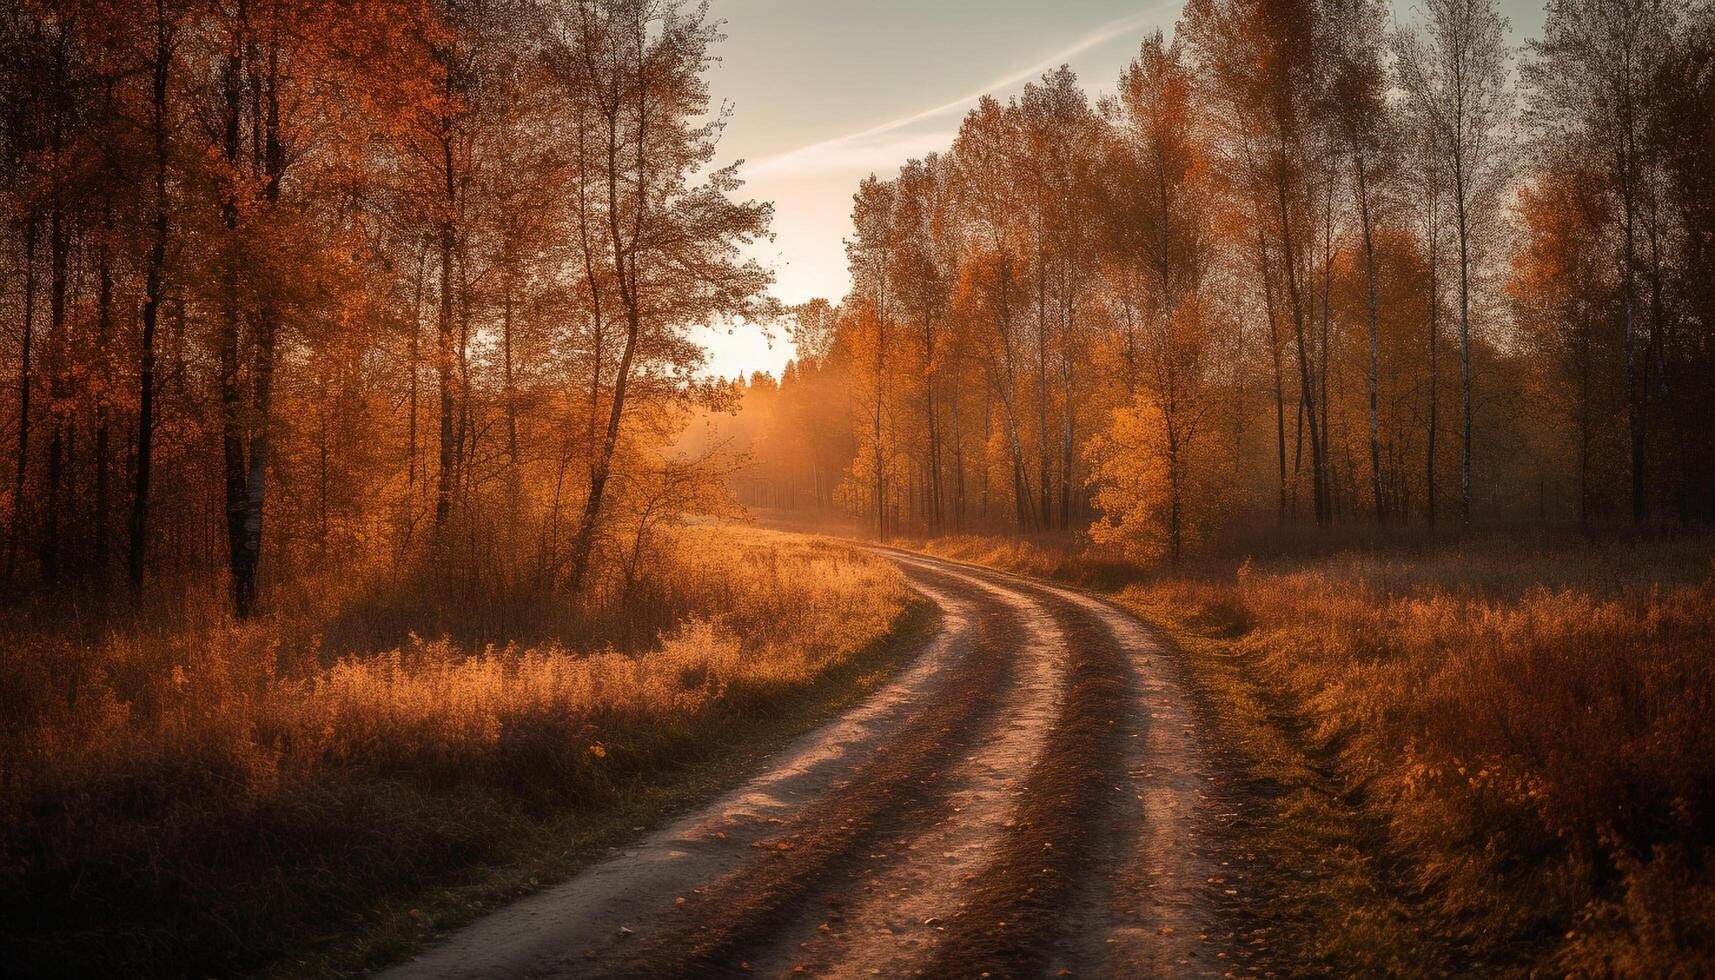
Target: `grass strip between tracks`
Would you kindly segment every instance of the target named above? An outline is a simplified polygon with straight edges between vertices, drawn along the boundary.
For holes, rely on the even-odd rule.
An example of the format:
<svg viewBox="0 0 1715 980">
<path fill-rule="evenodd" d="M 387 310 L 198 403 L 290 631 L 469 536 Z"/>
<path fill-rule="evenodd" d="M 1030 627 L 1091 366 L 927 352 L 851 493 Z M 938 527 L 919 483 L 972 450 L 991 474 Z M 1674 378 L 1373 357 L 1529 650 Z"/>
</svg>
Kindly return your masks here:
<svg viewBox="0 0 1715 980">
<path fill-rule="evenodd" d="M 972 884 L 973 891 L 962 911 L 948 922 L 935 956 L 923 975 L 938 977 L 1040 975 L 1045 969 L 1064 913 L 1071 905 L 1076 880 L 1091 862 L 1098 822 L 1108 807 L 1121 754 L 1119 738 L 1125 713 L 1131 709 L 1125 654 L 1108 630 L 1093 616 L 1064 599 L 1050 598 L 1047 603 L 1069 645 L 1066 692 L 1043 753 L 1024 783 L 1014 828 Z"/>
</svg>

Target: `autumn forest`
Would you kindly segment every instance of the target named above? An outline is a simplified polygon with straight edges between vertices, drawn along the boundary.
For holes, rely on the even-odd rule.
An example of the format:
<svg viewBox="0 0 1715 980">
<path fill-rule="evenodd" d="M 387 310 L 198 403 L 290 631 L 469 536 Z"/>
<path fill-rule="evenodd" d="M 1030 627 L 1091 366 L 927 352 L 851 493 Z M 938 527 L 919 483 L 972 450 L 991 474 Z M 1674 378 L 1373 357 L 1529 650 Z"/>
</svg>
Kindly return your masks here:
<svg viewBox="0 0 1715 980">
<path fill-rule="evenodd" d="M 1386 5 L 1189 3 L 1170 43 L 1155 35 L 1102 99 L 1093 100 L 1067 69 L 1048 74 L 1013 99 L 978 104 L 949 147 L 857 189 L 848 244 L 854 291 L 835 307 L 817 303 L 796 311 L 797 363 L 780 379 L 759 378 L 741 394 L 765 412 L 749 433 L 761 465 L 743 486 L 757 504 L 844 506 L 881 530 L 1090 529 L 1095 540 L 1176 559 L 1206 540 L 1269 524 L 1455 526 L 1527 522 L 1592 525 L 1707 522 L 1715 488 L 1705 427 L 1715 375 L 1707 338 L 1711 184 L 1708 9 L 1649 3 L 1550 3 L 1545 36 L 1514 52 L 1492 6 L 1435 0 L 1417 28 L 1396 29 Z"/>
<path fill-rule="evenodd" d="M 720 88 L 722 61 L 754 19 L 724 20 L 732 0 L 23 0 L 0 6 L 0 948 L 24 976 L 1375 976 L 1697 976 L 1715 968 L 1715 229 L 1715 7 L 1706 0 L 1546 0 L 1539 32 L 1518 32 L 1496 0 L 1194 0 L 1118 21 L 1118 77 L 1079 77 L 1070 61 L 955 106 L 938 146 L 841 186 L 844 295 L 788 299 L 770 249 L 788 201 L 761 200 L 725 140 L 745 110 Z M 790 352 L 783 366 L 720 376 L 722 339 L 744 329 Z M 1072 25 L 1107 1 L 995 13 L 994 35 Z M 922 69 L 877 51 L 873 75 Z"/>
</svg>

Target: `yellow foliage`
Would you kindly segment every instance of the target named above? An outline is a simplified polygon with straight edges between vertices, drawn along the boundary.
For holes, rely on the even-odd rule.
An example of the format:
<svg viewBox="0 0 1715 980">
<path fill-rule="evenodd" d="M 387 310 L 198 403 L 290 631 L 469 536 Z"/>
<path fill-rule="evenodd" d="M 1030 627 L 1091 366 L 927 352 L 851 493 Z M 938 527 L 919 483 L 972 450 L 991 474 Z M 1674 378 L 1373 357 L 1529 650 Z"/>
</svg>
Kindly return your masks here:
<svg viewBox="0 0 1715 980">
<path fill-rule="evenodd" d="M 1098 518 L 1090 528 L 1091 538 L 1100 544 L 1116 546 L 1130 556 L 1152 560 L 1171 557 L 1175 518 L 1183 551 L 1194 549 L 1219 513 L 1224 494 L 1212 477 L 1213 462 L 1195 437 L 1196 426 L 1182 414 L 1171 439 L 1161 401 L 1142 391 L 1130 403 L 1113 411 L 1107 428 L 1093 437 L 1087 450 Z"/>
</svg>

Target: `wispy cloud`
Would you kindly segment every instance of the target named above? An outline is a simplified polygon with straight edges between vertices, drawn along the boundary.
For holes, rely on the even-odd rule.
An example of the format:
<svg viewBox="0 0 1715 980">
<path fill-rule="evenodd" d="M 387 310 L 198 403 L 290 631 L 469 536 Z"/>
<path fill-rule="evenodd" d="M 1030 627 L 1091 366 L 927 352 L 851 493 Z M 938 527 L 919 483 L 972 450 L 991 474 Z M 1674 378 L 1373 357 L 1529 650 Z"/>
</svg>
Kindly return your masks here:
<svg viewBox="0 0 1715 980">
<path fill-rule="evenodd" d="M 746 169 L 746 178 L 807 176 L 858 171 L 880 171 L 897 167 L 908 159 L 945 149 L 955 134 L 951 128 L 937 127 L 932 130 L 903 132 L 893 129 L 851 135 L 824 141 L 765 159 Z"/>
<path fill-rule="evenodd" d="M 879 169 L 897 165 L 907 158 L 945 147 L 952 132 L 942 126 L 931 132 L 902 132 L 920 124 L 969 108 L 983 95 L 1003 91 L 1065 63 L 1087 51 L 1120 37 L 1156 24 L 1163 9 L 1177 5 L 1177 0 L 1163 0 L 1141 11 L 1110 22 L 1028 66 L 994 80 L 974 92 L 863 130 L 828 139 L 760 160 L 747 169 L 750 176 L 803 175 L 860 169 Z"/>
</svg>

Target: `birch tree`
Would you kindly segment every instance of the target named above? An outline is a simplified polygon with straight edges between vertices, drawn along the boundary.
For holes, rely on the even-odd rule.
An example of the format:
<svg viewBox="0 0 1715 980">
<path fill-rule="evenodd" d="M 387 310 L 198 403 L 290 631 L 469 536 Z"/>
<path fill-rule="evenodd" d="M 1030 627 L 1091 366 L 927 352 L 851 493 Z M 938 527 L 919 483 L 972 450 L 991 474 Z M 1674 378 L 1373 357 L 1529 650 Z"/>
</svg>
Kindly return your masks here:
<svg viewBox="0 0 1715 980">
<path fill-rule="evenodd" d="M 1425 22 L 1423 35 L 1407 29 L 1398 35 L 1396 49 L 1401 84 L 1429 127 L 1438 164 L 1447 175 L 1456 247 L 1461 404 L 1460 514 L 1462 526 L 1470 527 L 1473 505 L 1473 458 L 1474 418 L 1472 350 L 1474 281 L 1488 213 L 1503 175 L 1506 131 L 1512 115 L 1506 35 L 1507 25 L 1490 0 L 1424 0 L 1421 9 Z"/>
</svg>

